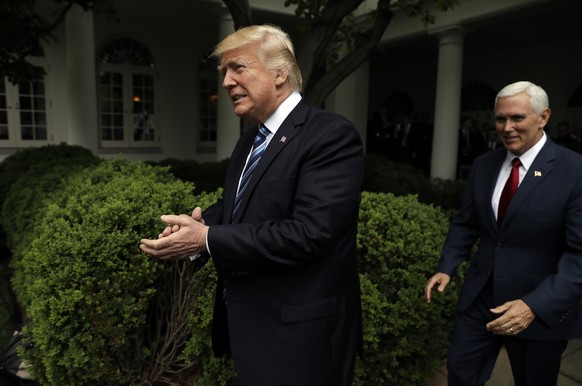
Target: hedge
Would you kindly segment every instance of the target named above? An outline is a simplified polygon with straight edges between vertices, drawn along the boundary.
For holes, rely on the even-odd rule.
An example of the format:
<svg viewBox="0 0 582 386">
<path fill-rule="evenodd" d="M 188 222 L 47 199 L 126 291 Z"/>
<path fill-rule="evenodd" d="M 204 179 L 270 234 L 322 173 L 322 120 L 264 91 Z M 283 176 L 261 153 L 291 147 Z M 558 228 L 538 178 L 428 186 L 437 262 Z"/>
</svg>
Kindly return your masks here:
<svg viewBox="0 0 582 386">
<path fill-rule="evenodd" d="M 28 319 L 24 333 L 35 348 L 24 353 L 37 380 L 46 385 L 92 385 L 165 384 L 228 385 L 234 376 L 231 360 L 214 358 L 211 353 L 210 330 L 216 274 L 211 261 L 199 270 L 187 262 L 160 262 L 139 252 L 139 238 L 156 236 L 164 225 L 158 220 L 161 213 L 189 213 L 195 205 L 205 207 L 216 200 L 221 191 L 196 196 L 193 184 L 180 181 L 165 168 L 115 159 L 78 170 L 62 179 L 50 194 L 43 194 L 41 188 L 26 199 L 12 197 L 19 191 L 12 189 L 5 200 L 20 204 L 13 216 L 25 216 L 35 211 L 34 221 L 13 228 L 22 238 L 9 235 L 15 247 L 13 284 L 18 297 L 24 303 Z M 447 347 L 458 282 L 453 282 L 444 296 L 438 296 L 430 306 L 424 303 L 423 289 L 426 279 L 433 273 L 448 226 L 447 216 L 439 208 L 419 202 L 417 196 L 364 192 L 360 211 L 358 240 L 364 323 L 365 361 L 357 361 L 355 385 L 415 385 L 420 383 L 441 364 Z M 44 175 L 50 181 L 59 173 L 57 168 Z M 38 206 L 31 208 L 21 203 L 34 201 L 36 194 Z M 39 186 L 50 186 L 41 176 L 36 176 Z"/>
<path fill-rule="evenodd" d="M 80 168 L 97 164 L 100 160 L 85 148 L 62 143 L 58 145 L 49 145 L 41 147 L 23 149 L 6 158 L 0 165 L 0 249 L 12 249 L 7 243 L 3 224 L 7 224 L 6 229 L 10 228 L 14 225 L 5 217 L 22 212 L 14 206 L 14 202 L 5 203 L 11 189 L 17 189 L 17 193 L 12 196 L 17 200 L 23 202 L 32 208 L 36 206 L 38 200 L 42 199 L 44 195 L 57 188 L 61 178 L 66 176 L 70 172 L 74 172 Z M 47 173 L 53 173 L 56 167 L 61 167 L 60 175 L 54 174 L 52 179 L 43 179 L 48 182 L 40 187 L 36 185 L 40 177 Z M 28 215 L 34 215 L 34 212 L 28 212 Z M 21 221 L 31 220 L 28 218 Z M 30 193 L 30 189 L 35 190 Z"/>
<path fill-rule="evenodd" d="M 426 280 L 434 271 L 448 226 L 447 217 L 440 209 L 420 203 L 415 196 L 410 195 L 399 197 L 389 194 L 364 192 L 360 210 L 358 240 L 358 255 L 360 262 L 364 331 L 364 361 L 357 362 L 355 385 L 419 385 L 441 365 L 446 352 L 457 295 L 457 283 L 453 282 L 444 296 L 437 296 L 429 307 L 425 302 L 423 289 Z M 212 264 L 208 265 L 196 274 L 195 282 L 198 299 L 191 321 L 194 334 L 184 352 L 186 360 L 196 361 L 201 365 L 202 373 L 197 385 L 228 385 L 235 376 L 232 364 L 227 360 L 213 358 L 211 353 L 210 332 L 213 302 L 213 286 L 216 276 Z"/>
<path fill-rule="evenodd" d="M 145 236 L 154 237 L 164 227 L 158 217 L 164 213 L 185 213 L 196 205 L 192 185 L 178 181 L 165 170 L 115 158 L 70 176 L 59 193 L 47 198 L 38 220 L 27 231 L 35 234 L 30 243 L 13 261 L 16 272 L 13 288 L 24 305 L 29 321 L 23 331 L 26 337 L 35 347 L 23 354 L 31 365 L 33 374 L 42 384 L 61 385 L 128 385 L 150 375 L 152 357 L 160 358 L 153 348 L 163 350 L 165 345 L 159 345 L 159 331 L 167 328 L 163 321 L 166 305 L 173 302 L 174 298 L 164 298 L 174 290 L 166 282 L 182 275 L 176 273 L 184 264 L 162 262 L 149 258 L 139 250 L 139 240 Z"/>
</svg>

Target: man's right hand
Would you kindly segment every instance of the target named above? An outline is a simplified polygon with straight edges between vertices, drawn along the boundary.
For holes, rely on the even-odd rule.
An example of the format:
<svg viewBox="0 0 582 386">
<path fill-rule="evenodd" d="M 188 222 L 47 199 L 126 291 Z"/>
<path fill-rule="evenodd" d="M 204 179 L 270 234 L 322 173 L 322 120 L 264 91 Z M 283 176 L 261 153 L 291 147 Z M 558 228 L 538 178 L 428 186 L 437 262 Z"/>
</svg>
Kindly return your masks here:
<svg viewBox="0 0 582 386">
<path fill-rule="evenodd" d="M 434 275 L 428 280 L 425 288 L 425 292 L 426 300 L 427 304 L 430 304 L 431 300 L 432 292 L 433 287 L 438 284 L 437 290 L 442 293 L 450 282 L 451 280 L 450 276 L 444 273 L 439 272 Z"/>
</svg>

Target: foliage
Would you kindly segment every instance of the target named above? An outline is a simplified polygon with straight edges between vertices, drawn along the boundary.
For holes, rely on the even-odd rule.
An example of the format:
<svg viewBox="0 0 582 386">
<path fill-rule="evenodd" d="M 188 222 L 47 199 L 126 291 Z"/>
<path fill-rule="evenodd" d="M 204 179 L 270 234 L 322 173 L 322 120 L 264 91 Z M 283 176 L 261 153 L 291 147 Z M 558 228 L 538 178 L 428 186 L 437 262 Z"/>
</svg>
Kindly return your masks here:
<svg viewBox="0 0 582 386">
<path fill-rule="evenodd" d="M 205 274 L 199 272 L 200 264 L 185 261 L 175 262 L 170 275 L 165 280 L 159 281 L 157 298 L 154 304 L 153 312 L 155 316 L 149 323 L 149 333 L 142 343 L 151 354 L 142 367 L 141 382 L 153 382 L 174 385 L 177 380 L 190 384 L 189 378 L 199 379 L 200 374 L 201 362 L 208 361 L 208 358 L 189 358 L 185 353 L 193 331 L 198 331 L 208 326 L 191 322 L 200 303 L 205 304 L 207 297 L 201 296 L 201 292 L 208 293 L 214 289 L 213 285 L 214 281 L 204 280 Z M 214 203 L 221 194 L 221 189 L 211 193 L 202 193 L 195 198 L 196 205 L 204 209 Z M 196 384 L 201 384 L 197 379 Z"/>
<path fill-rule="evenodd" d="M 59 188 L 64 178 L 88 166 L 97 164 L 100 160 L 88 150 L 82 147 L 69 145 L 62 143 L 58 145 L 50 145 L 34 148 L 23 149 L 6 158 L 0 165 L 0 238 L 0 249 L 7 249 L 10 243 L 11 249 L 16 248 L 18 240 L 21 244 L 26 244 L 26 235 L 32 235 L 29 233 L 22 233 L 30 223 L 35 221 L 35 217 L 42 213 L 41 208 L 43 199 Z M 12 232 L 12 241 L 8 241 L 4 229 L 8 230 L 14 228 Z M 13 193 L 8 197 L 12 189 Z"/>
<path fill-rule="evenodd" d="M 143 342 L 149 334 L 148 319 L 156 291 L 172 271 L 172 266 L 147 257 L 139 249 L 139 238 L 158 234 L 163 224 L 157 220 L 162 213 L 187 213 L 195 204 L 192 185 L 178 181 L 163 169 L 117 159 L 101 163 L 69 177 L 58 193 L 47 198 L 41 210 L 43 215 L 25 232 L 32 232 L 35 236 L 30 243 L 13 262 L 17 274 L 12 284 L 19 299 L 24 305 L 29 320 L 24 331 L 27 340 L 34 343 L 34 348 L 24 353 L 36 378 L 43 384 L 66 385 L 127 384 L 141 376 L 142 368 L 152 354 Z"/>
<path fill-rule="evenodd" d="M 415 385 L 425 380 L 441 364 L 446 352 L 452 318 L 457 298 L 458 282 L 453 282 L 444 295 L 436 297 L 431 305 L 425 304 L 423 289 L 427 278 L 434 273 L 448 226 L 446 215 L 436 208 L 419 203 L 414 196 L 395 197 L 391 194 L 377 194 L 364 192 L 360 212 L 358 240 L 358 252 L 362 277 L 362 290 L 364 317 L 364 361 L 358 363 L 355 385 Z"/>
<path fill-rule="evenodd" d="M 53 33 L 56 27 L 62 23 L 71 7 L 76 4 L 80 6 L 86 11 L 90 11 L 111 16 L 115 13 L 112 0 L 53 0 L 59 7 L 53 13 L 53 19 L 49 20 L 35 12 L 35 0 L 3 0 L 0 4 L 0 77 L 7 77 L 9 81 L 15 84 L 28 81 L 33 81 L 44 75 L 44 70 L 34 66 L 25 59 L 32 54 L 43 44 L 55 40 Z"/>
<path fill-rule="evenodd" d="M 448 226 L 447 218 L 439 209 L 420 203 L 412 196 L 396 197 L 390 194 L 364 192 L 359 221 L 358 243 L 364 326 L 365 361 L 357 363 L 355 385 L 413 385 L 431 375 L 444 358 L 456 297 L 456 283 L 451 284 L 445 296 L 437 296 L 430 307 L 424 302 L 423 293 L 424 284 L 436 266 Z M 191 319 L 193 334 L 184 351 L 185 359 L 196 361 L 200 365 L 201 377 L 196 384 L 227 386 L 235 376 L 231 360 L 213 358 L 211 348 L 210 335 L 216 275 L 213 265 L 209 262 L 195 277 L 197 302 Z"/>
<path fill-rule="evenodd" d="M 0 351 L 7 344 L 14 331 L 18 328 L 17 306 L 9 282 L 9 277 L 1 272 L 0 273 L 0 326 L 3 326 L 0 329 Z"/>
<path fill-rule="evenodd" d="M 184 350 L 183 354 L 186 361 L 195 361 L 200 367 L 200 378 L 197 380 L 196 385 L 205 386 L 225 386 L 230 385 L 235 377 L 235 373 L 234 366 L 230 358 L 217 358 L 213 355 L 211 339 L 211 330 L 217 277 L 215 268 L 211 260 L 202 269 L 197 272 L 194 282 L 196 296 L 198 300 L 192 313 L 189 320 L 193 333 Z"/>
<path fill-rule="evenodd" d="M 26 311 L 25 337 L 35 347 L 23 353 L 32 366 L 33 373 L 42 384 L 77 385 L 177 384 L 230 385 L 235 375 L 232 360 L 213 357 L 210 340 L 216 273 L 211 260 L 202 268 L 188 262 L 162 262 L 149 258 L 139 251 L 139 239 L 158 234 L 163 224 L 156 219 L 163 213 L 190 213 L 194 206 L 206 207 L 217 200 L 222 191 L 193 195 L 193 184 L 178 181 L 169 168 L 115 159 L 75 169 L 58 165 L 53 168 L 39 166 L 20 172 L 23 176 L 13 183 L 4 202 L 13 204 L 13 212 L 5 218 L 16 225 L 7 229 L 15 253 L 13 286 Z M 445 294 L 436 297 L 430 307 L 423 302 L 423 286 L 436 265 L 448 225 L 447 217 L 439 208 L 421 203 L 413 195 L 364 192 L 360 211 L 358 241 L 363 310 L 365 358 L 356 365 L 356 385 L 415 385 L 433 373 L 444 357 L 459 281 L 453 282 Z M 185 170 L 196 169 L 200 165 L 169 161 L 177 175 L 182 165 Z M 379 167 L 385 168 L 384 160 L 376 160 Z"/>
<path fill-rule="evenodd" d="M 445 11 L 458 4 L 458 0 L 378 0 L 375 9 L 363 17 L 354 18 L 354 12 L 365 0 L 316 1 L 306 0 L 285 0 L 285 6 L 296 5 L 296 15 L 307 23 L 306 33 L 307 39 L 303 44 L 299 53 L 298 59 L 306 87 L 305 94 L 314 104 L 321 105 L 329 94 L 349 75 L 363 64 L 378 45 L 397 10 L 403 10 L 409 17 L 420 18 L 425 25 L 434 22 L 434 10 Z M 320 71 L 321 65 L 326 65 L 326 71 Z M 305 23 L 297 23 L 303 27 Z"/>
<path fill-rule="evenodd" d="M 200 163 L 194 160 L 181 160 L 169 158 L 158 162 L 148 162 L 149 164 L 168 167 L 172 174 L 183 181 L 187 181 L 195 183 L 196 187 L 196 192 L 214 192 L 223 185 L 229 160 L 227 159 L 217 162 L 212 162 Z"/>
<path fill-rule="evenodd" d="M 396 163 L 383 156 L 372 153 L 366 155 L 365 161 L 364 182 L 363 190 L 369 192 L 388 193 L 392 193 L 397 196 L 412 194 L 417 195 L 420 202 L 437 206 L 446 212 L 449 217 L 455 213 L 462 197 L 465 186 L 465 181 L 455 181 L 431 178 L 426 177 L 421 170 L 407 164 Z"/>
</svg>

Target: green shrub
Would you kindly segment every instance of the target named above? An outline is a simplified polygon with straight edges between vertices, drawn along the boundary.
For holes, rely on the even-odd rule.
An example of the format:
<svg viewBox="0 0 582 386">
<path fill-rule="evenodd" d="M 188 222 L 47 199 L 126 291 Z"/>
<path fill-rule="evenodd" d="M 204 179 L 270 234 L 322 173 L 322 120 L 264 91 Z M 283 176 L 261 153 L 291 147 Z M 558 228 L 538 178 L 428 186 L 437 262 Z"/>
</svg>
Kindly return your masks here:
<svg viewBox="0 0 582 386">
<path fill-rule="evenodd" d="M 363 190 L 368 192 L 383 193 L 391 193 L 397 196 L 412 194 L 418 196 L 418 200 L 423 203 L 441 207 L 449 215 L 457 209 L 465 187 L 465 181 L 446 180 L 426 177 L 421 170 L 408 164 L 396 163 L 381 155 L 371 153 L 366 155 L 365 160 L 365 166 Z"/>
<path fill-rule="evenodd" d="M 99 163 L 99 159 L 87 149 L 62 143 L 58 145 L 50 145 L 39 147 L 34 147 L 21 150 L 6 158 L 0 165 L 0 207 L 1 211 L 0 220 L 0 249 L 9 249 L 4 229 L 9 229 L 14 224 L 9 221 L 14 220 L 16 212 L 20 213 L 19 204 L 33 208 L 38 208 L 38 201 L 51 191 L 57 188 L 62 178 L 78 169 Z M 37 186 L 38 180 L 47 173 L 53 173 L 53 178 L 49 180 L 45 179 L 46 183 L 41 186 Z M 26 222 L 33 220 L 29 217 L 35 214 L 33 210 L 26 211 L 27 218 L 19 218 L 18 221 Z M 5 203 L 11 189 L 15 189 L 18 193 L 13 196 L 12 202 Z M 60 166 L 59 175 L 52 170 Z M 18 187 L 13 186 L 20 182 Z M 15 201 L 19 201 L 18 205 Z"/>
<path fill-rule="evenodd" d="M 181 160 L 169 158 L 158 162 L 149 162 L 150 164 L 160 166 L 167 166 L 172 174 L 183 181 L 187 181 L 195 183 L 196 188 L 196 192 L 214 192 L 223 185 L 224 180 L 229 160 L 227 159 L 217 162 L 210 162 L 202 163 L 192 160 Z"/>
<path fill-rule="evenodd" d="M 447 349 L 452 318 L 457 298 L 456 282 L 450 285 L 444 296 L 437 296 L 431 306 L 425 303 L 423 290 L 427 279 L 434 273 L 448 227 L 447 217 L 441 210 L 418 202 L 415 196 L 396 197 L 391 194 L 364 193 L 360 211 L 358 241 L 358 251 L 362 281 L 362 296 L 364 319 L 364 362 L 358 362 L 355 385 L 415 385 L 421 383 L 441 365 Z"/>
<path fill-rule="evenodd" d="M 441 210 L 418 202 L 414 196 L 396 197 L 392 194 L 370 193 L 364 192 L 359 219 L 358 248 L 362 294 L 365 360 L 357 362 L 355 385 L 415 385 L 432 375 L 437 367 L 442 364 L 448 345 L 448 335 L 456 301 L 455 282 L 451 285 L 445 296 L 438 296 L 430 306 L 425 303 L 423 290 L 426 280 L 434 273 L 448 226 L 447 218 Z M 214 268 L 210 262 L 195 275 L 197 303 L 191 319 L 193 335 L 184 352 L 186 360 L 196 361 L 201 369 L 201 376 L 196 385 L 228 385 L 235 376 L 231 361 L 212 357 L 210 333 L 216 276 Z"/>
<path fill-rule="evenodd" d="M 38 200 L 42 209 L 34 221 L 14 227 L 26 241 L 16 247 L 14 289 L 24 303 L 29 318 L 24 335 L 35 347 L 25 353 L 35 376 L 42 384 L 61 385 L 191 384 L 204 385 L 228 385 L 235 376 L 231 360 L 214 358 L 211 351 L 210 332 L 216 277 L 216 272 L 211 261 L 200 270 L 188 262 L 162 262 L 149 258 L 139 251 L 139 239 L 156 236 L 164 225 L 157 219 L 163 213 L 188 213 L 196 206 L 206 207 L 215 201 L 221 191 L 195 196 L 191 184 L 178 181 L 166 169 L 115 159 L 68 175 L 53 192 Z M 363 304 L 365 360 L 357 363 L 355 385 L 416 385 L 433 373 L 444 357 L 459 283 L 452 283 L 445 295 L 436 297 L 432 306 L 425 305 L 423 291 L 426 280 L 434 271 L 448 225 L 447 217 L 440 209 L 418 202 L 416 197 L 364 192 L 360 211 L 358 241 Z M 34 198 L 18 199 L 11 197 L 18 192 L 12 189 L 7 200 L 13 200 L 19 212 L 33 211 L 24 202 L 34 202 Z M 57 169 L 44 175 L 51 181 L 59 173 Z M 49 184 L 39 176 L 37 184 Z"/>
<path fill-rule="evenodd" d="M 186 362 L 190 361 L 196 363 L 200 370 L 200 374 L 195 385 L 200 386 L 226 386 L 231 384 L 236 375 L 232 361 L 229 357 L 216 358 L 212 352 L 211 333 L 213 310 L 215 296 L 217 275 L 211 259 L 203 268 L 196 273 L 194 281 L 195 290 L 194 291 L 197 301 L 194 309 L 190 316 L 189 322 L 193 333 L 186 346 L 183 353 L 183 357 Z"/>
<path fill-rule="evenodd" d="M 138 247 L 141 237 L 154 237 L 164 227 L 158 216 L 165 213 L 188 213 L 195 205 L 192 185 L 178 181 L 163 169 L 116 159 L 70 176 L 59 192 L 46 199 L 42 215 L 27 231 L 35 234 L 27 248 L 22 248 L 22 256 L 14 261 L 15 270 L 22 274 L 15 276 L 14 288 L 19 298 L 24 304 L 29 320 L 24 331 L 27 340 L 34 343 L 34 348 L 25 353 L 35 376 L 41 383 L 55 385 L 125 385 L 141 376 L 142 368 L 152 354 L 143 342 L 149 334 L 148 316 L 157 287 L 162 287 L 161 282 L 172 274 L 173 263 L 164 264 L 143 254 Z"/>
<path fill-rule="evenodd" d="M 14 331 L 19 328 L 18 324 L 18 310 L 9 282 L 9 277 L 6 275 L 0 272 L 0 350 L 6 346 Z"/>
</svg>

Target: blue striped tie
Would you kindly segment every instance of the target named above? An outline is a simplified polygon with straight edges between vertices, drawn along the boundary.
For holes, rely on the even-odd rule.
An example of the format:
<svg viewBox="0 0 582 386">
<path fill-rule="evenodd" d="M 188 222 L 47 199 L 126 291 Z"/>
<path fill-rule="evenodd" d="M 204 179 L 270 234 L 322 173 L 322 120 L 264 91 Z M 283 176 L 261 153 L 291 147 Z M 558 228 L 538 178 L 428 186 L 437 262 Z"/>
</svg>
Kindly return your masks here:
<svg viewBox="0 0 582 386">
<path fill-rule="evenodd" d="M 232 215 L 232 219 L 234 219 L 238 210 L 244 194 L 248 185 L 250 179 L 266 147 L 266 138 L 270 132 L 264 125 L 260 124 L 259 127 L 259 131 L 254 139 L 253 148 L 242 175 L 234 204 Z"/>
</svg>

